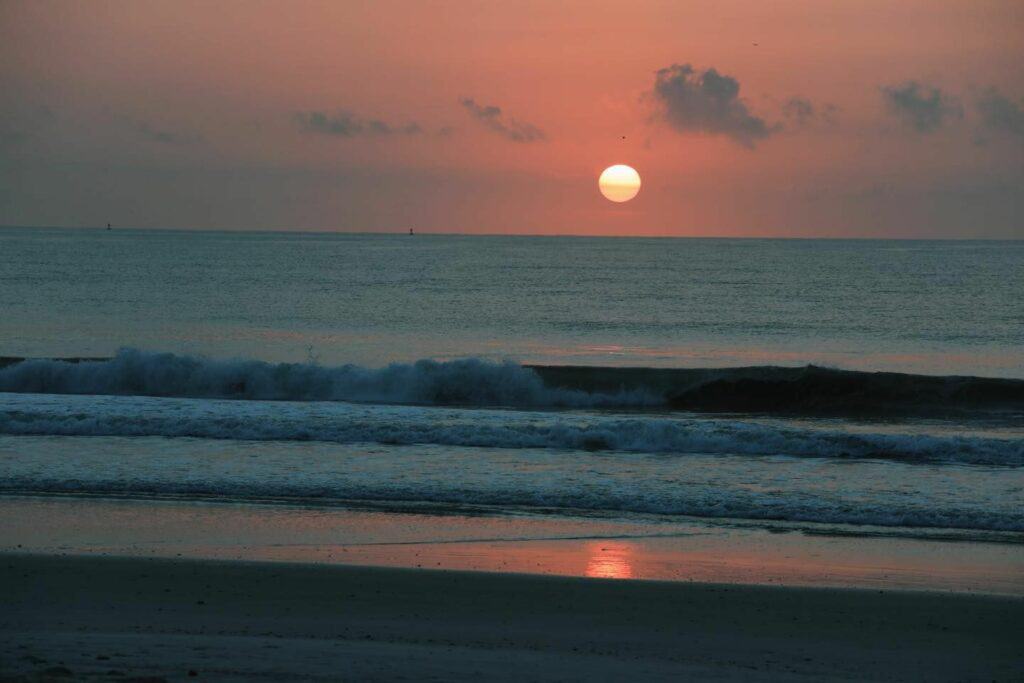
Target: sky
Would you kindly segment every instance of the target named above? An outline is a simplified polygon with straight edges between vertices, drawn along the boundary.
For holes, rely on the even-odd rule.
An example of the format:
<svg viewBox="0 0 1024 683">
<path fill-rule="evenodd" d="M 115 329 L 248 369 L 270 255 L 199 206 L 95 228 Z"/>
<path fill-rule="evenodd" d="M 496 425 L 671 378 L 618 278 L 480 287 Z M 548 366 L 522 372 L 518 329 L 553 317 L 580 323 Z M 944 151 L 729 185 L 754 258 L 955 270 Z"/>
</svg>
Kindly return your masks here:
<svg viewBox="0 0 1024 683">
<path fill-rule="evenodd" d="M 1024 238 L 1024 2 L 717 0 L 702 2 L 651 0 L 616 2 L 538 0 L 496 1 L 375 0 L 371 2 L 219 0 L 49 2 L 0 0 L 0 225 L 226 229 L 694 236 Z M 637 199 L 617 205 L 601 197 L 596 182 L 601 170 L 618 162 L 636 167 L 644 182 Z"/>
</svg>

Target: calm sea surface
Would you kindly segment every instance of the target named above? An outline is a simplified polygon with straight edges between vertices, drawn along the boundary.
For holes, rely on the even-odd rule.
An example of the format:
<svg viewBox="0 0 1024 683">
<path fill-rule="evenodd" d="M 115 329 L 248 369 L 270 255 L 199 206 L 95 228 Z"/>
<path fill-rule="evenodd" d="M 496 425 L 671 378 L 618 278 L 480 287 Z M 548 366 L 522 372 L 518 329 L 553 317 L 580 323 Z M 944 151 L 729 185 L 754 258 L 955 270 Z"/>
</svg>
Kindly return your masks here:
<svg viewBox="0 0 1024 683">
<path fill-rule="evenodd" d="M 22 356 L 106 356 L 123 347 L 275 360 L 374 365 L 425 358 L 475 357 L 561 364 L 670 366 L 791 365 L 814 363 L 853 369 L 1024 377 L 1024 242 L 647 239 L 284 234 L 2 229 L 0 241 L 0 354 Z"/>
<path fill-rule="evenodd" d="M 237 500 L 333 506 L 359 501 L 399 506 L 411 503 L 523 513 L 557 510 L 570 515 L 638 515 L 651 522 L 683 516 L 908 533 L 1024 541 L 1024 425 L 1018 414 L 989 419 L 852 419 L 674 412 L 642 392 L 610 394 L 554 391 L 518 363 L 676 367 L 819 364 L 838 368 L 1024 378 L 1024 242 L 706 240 L 278 234 L 2 229 L 0 233 L 0 357 L 117 357 L 77 366 L 49 361 L 0 368 L 0 491 Z"/>
</svg>

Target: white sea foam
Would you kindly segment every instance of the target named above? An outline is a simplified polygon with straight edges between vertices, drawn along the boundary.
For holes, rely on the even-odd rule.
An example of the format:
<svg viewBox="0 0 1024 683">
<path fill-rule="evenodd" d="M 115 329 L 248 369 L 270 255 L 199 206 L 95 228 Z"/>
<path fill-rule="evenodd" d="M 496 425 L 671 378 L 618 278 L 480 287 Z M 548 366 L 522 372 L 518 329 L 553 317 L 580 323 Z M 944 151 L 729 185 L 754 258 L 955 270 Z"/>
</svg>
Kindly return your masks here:
<svg viewBox="0 0 1024 683">
<path fill-rule="evenodd" d="M 916 462 L 941 462 L 1011 466 L 1024 465 L 1024 439 L 854 431 L 728 419 L 714 419 L 659 415 L 627 415 L 592 412 L 532 411 L 377 405 L 330 402 L 283 402 L 99 396 L 70 396 L 35 394 L 0 394 L 0 434 L 194 437 L 235 440 L 318 441 L 340 443 L 426 444 L 504 448 L 539 448 L 679 454 L 700 453 L 792 456 L 830 458 L 877 458 Z"/>
<path fill-rule="evenodd" d="M 492 511 L 555 508 L 572 513 L 647 513 L 706 517 L 908 527 L 950 528 L 1024 532 L 1024 512 L 1018 500 L 1024 472 L 1018 469 L 923 467 L 905 463 L 865 460 L 837 462 L 817 459 L 689 454 L 685 459 L 656 454 L 595 452 L 545 449 L 502 449 L 437 445 L 400 445 L 238 441 L 149 437 L 0 437 L 0 491 L 187 500 L 215 500 L 330 506 L 372 502 L 389 508 L 414 503 L 458 510 L 482 504 Z"/>
</svg>

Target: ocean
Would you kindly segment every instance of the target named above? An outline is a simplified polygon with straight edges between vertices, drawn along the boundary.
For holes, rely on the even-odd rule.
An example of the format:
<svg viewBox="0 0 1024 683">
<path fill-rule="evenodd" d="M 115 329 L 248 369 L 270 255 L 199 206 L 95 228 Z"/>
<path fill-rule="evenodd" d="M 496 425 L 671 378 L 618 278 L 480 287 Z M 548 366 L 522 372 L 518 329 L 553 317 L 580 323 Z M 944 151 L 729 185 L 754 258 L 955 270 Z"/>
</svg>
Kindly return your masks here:
<svg viewBox="0 0 1024 683">
<path fill-rule="evenodd" d="M 8 228 L 0 230 L 0 435 L 0 495 L 55 495 L 393 509 L 415 506 L 480 514 L 630 518 L 652 524 L 684 518 L 805 528 L 813 531 L 1024 542 L 1024 242 L 942 241 L 667 239 L 203 232 Z"/>
</svg>

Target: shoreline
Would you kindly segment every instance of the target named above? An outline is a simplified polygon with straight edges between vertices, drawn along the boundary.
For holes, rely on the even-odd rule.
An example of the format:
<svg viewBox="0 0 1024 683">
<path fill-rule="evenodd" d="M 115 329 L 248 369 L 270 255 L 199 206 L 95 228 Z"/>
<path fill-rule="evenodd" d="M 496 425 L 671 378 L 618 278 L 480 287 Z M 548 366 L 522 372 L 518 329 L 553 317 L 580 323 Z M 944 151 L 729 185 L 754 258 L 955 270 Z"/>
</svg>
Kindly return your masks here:
<svg viewBox="0 0 1024 683">
<path fill-rule="evenodd" d="M 4 554 L 0 560 L 0 579 L 7 589 L 0 598 L 0 646 L 3 680 L 114 680 L 127 675 L 179 680 L 283 680 L 392 679 L 404 676 L 450 680 L 667 680 L 671 679 L 776 680 L 996 680 L 1013 678 L 1023 661 L 1016 633 L 1024 613 L 1024 599 L 895 591 L 619 581 L 508 574 L 204 560 L 73 557 Z"/>
</svg>

